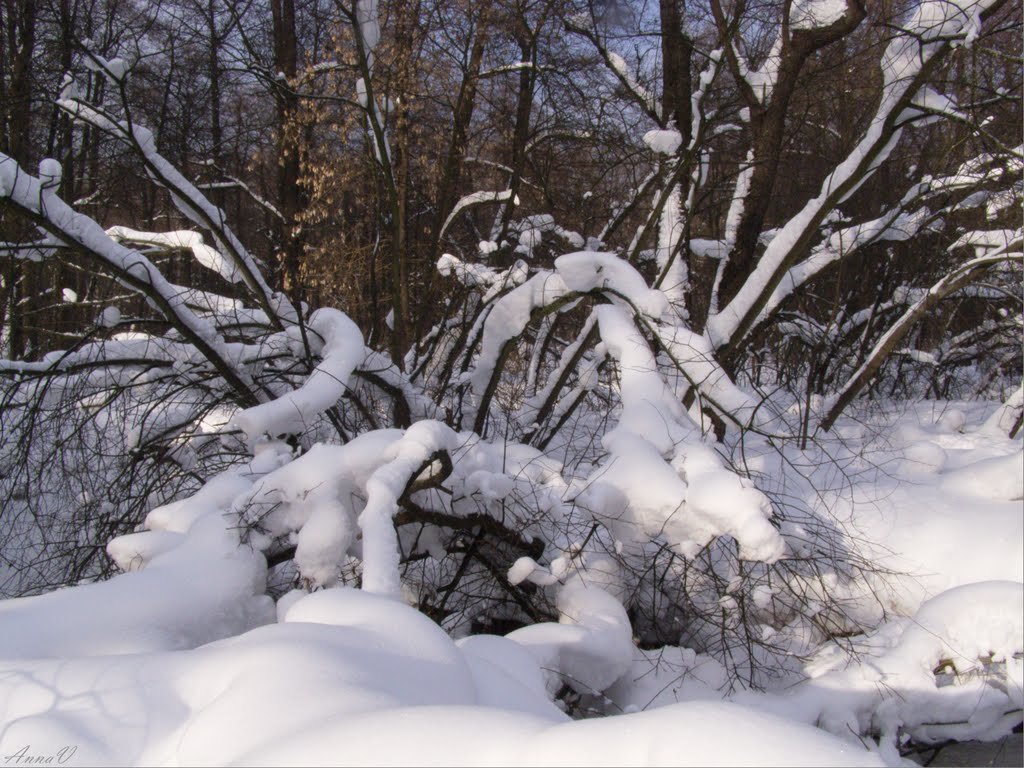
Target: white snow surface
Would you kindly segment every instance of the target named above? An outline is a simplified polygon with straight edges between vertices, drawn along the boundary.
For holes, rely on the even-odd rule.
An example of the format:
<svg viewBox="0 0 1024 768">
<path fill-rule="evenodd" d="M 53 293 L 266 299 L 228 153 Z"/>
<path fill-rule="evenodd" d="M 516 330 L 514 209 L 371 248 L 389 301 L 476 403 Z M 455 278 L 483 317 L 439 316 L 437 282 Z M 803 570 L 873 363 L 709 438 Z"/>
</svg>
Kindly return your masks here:
<svg viewBox="0 0 1024 768">
<path fill-rule="evenodd" d="M 760 697 L 768 711 L 785 711 L 837 734 L 866 721 L 887 722 L 894 731 L 896 723 L 921 743 L 938 742 L 948 738 L 992 740 L 1007 735 L 1020 720 L 1019 712 L 1024 702 L 1024 586 L 1018 581 L 982 581 L 950 589 L 925 602 L 914 617 L 885 624 L 862 644 L 872 657 L 860 664 L 828 670 L 788 694 Z M 880 751 L 891 765 L 898 759 L 893 745 Z M 943 682 L 935 670 L 951 670 Z M 755 696 L 744 696 L 739 699 L 751 702 Z"/>
<path fill-rule="evenodd" d="M 702 435 L 657 371 L 653 354 L 625 308 L 605 304 L 595 310 L 601 337 L 609 353 L 620 365 L 622 407 L 618 424 L 601 438 L 609 458 L 597 467 L 577 500 L 609 528 L 616 540 L 634 546 L 659 536 L 686 557 L 693 557 L 714 538 L 728 533 L 738 541 L 742 558 L 774 563 L 784 552 L 784 542 L 769 522 L 771 510 L 766 497 L 726 467 L 716 452 L 702 442 Z"/>
<path fill-rule="evenodd" d="M 434 450 L 445 448 L 462 468 L 454 493 L 501 496 L 522 472 L 559 494 L 559 467 L 537 451 L 508 450 L 426 420 L 408 429 L 371 432 L 343 445 L 317 445 L 297 459 L 282 441 L 259 441 L 250 464 L 220 475 L 191 497 L 152 510 L 143 530 L 111 541 L 108 552 L 125 573 L 106 581 L 0 603 L 0 754 L 73 745 L 78 764 L 158 765 L 239 764 L 898 765 L 896 727 L 924 742 L 946 738 L 998 738 L 1018 722 L 1024 684 L 1024 533 L 1021 443 L 992 428 L 1007 411 L 976 403 L 923 403 L 899 413 L 884 411 L 839 420 L 829 452 L 840 455 L 840 441 L 866 449 L 846 464 L 848 491 L 820 497 L 856 536 L 865 556 L 896 573 L 866 599 L 852 588 L 844 602 L 851 614 L 866 615 L 881 601 L 889 617 L 868 634 L 816 647 L 802 683 L 766 693 L 730 689 L 721 663 L 684 647 L 638 650 L 621 600 L 621 576 L 611 558 L 579 569 L 564 556 L 545 567 L 525 557 L 509 576 L 552 591 L 560 618 L 499 636 L 477 635 L 454 641 L 432 621 L 402 602 L 389 578 L 398 549 L 390 524 L 395 498 Z M 784 555 L 778 537 L 757 538 L 756 523 L 769 529 L 762 504 L 724 464 L 682 412 L 663 413 L 660 436 L 640 411 L 622 414 L 606 445 L 612 456 L 597 477 L 607 485 L 626 472 L 625 497 L 670 539 L 693 540 L 701 519 L 765 559 Z M 314 584 L 331 586 L 345 550 L 363 536 L 364 590 L 341 587 L 285 594 L 275 607 L 265 593 L 264 542 L 239 533 L 258 518 L 272 537 L 297 532 L 297 559 Z M 624 331 L 634 327 L 623 306 L 605 305 L 596 314 L 603 338 L 632 382 L 630 391 L 662 405 L 662 389 L 644 384 L 646 360 Z M 625 713 L 574 722 L 555 706 L 550 695 L 564 683 Z M 723 530 L 714 505 L 729 505 L 729 522 L 745 507 L 755 516 L 735 531 Z M 869 751 L 855 735 L 873 724 L 883 732 L 881 744 Z M 659 494 L 683 504 L 679 514 L 647 504 Z M 750 610 L 771 606 L 771 588 L 752 594 Z M 726 474 L 738 484 L 735 493 L 716 490 Z"/>
<path fill-rule="evenodd" d="M 152 510 L 147 519 L 148 530 L 115 539 L 107 546 L 110 556 L 127 572 L 110 580 L 59 590 L 42 596 L 0 601 L 0 660 L 35 659 L 125 655 L 188 648 L 237 634 L 273 619 L 273 601 L 265 595 L 266 561 L 249 547 L 240 546 L 238 536 L 219 512 L 227 501 L 249 488 L 260 473 L 252 465 L 217 477 L 191 498 Z"/>
<path fill-rule="evenodd" d="M 726 764 L 793 765 L 882 765 L 876 755 L 810 727 L 732 703 L 677 704 L 654 711 L 594 721 L 572 722 L 546 698 L 540 670 L 530 653 L 513 639 L 481 635 L 455 643 L 427 618 L 403 604 L 346 587 L 315 593 L 292 602 L 278 623 L 187 652 L 154 652 L 97 658 L 1 662 L 0 751 L 9 755 L 28 743 L 41 750 L 52 744 L 73 744 L 77 764 L 104 765 L 377 765 L 381 764 L 524 765 L 703 765 Z"/>
</svg>

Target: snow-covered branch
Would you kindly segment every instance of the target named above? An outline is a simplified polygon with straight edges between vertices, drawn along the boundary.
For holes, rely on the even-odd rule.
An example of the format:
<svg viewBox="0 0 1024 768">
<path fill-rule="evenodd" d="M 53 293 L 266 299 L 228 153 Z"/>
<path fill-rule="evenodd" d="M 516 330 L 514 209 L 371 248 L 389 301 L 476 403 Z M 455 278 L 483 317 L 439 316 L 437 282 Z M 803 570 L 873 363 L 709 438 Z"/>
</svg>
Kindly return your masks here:
<svg viewBox="0 0 1024 768">
<path fill-rule="evenodd" d="M 821 423 L 821 429 L 828 431 L 843 411 L 875 374 L 887 357 L 910 330 L 912 326 L 938 302 L 951 293 L 976 280 L 988 269 L 1004 262 L 1024 259 L 1024 253 L 1020 251 L 1024 239 L 1019 229 L 1011 242 L 989 254 L 975 258 L 946 275 L 936 283 L 901 316 L 877 342 L 860 367 L 840 390 L 833 405 Z"/>
<path fill-rule="evenodd" d="M 145 256 L 116 242 L 93 220 L 74 211 L 57 196 L 52 185 L 45 185 L 21 169 L 13 159 L 0 153 L 0 205 L 13 208 L 27 217 L 58 242 L 92 260 L 126 286 L 140 291 L 147 299 L 195 348 L 217 371 L 232 388 L 242 403 L 254 405 L 264 398 L 249 375 L 235 365 L 231 351 L 215 328 L 190 310 L 183 297 Z"/>
</svg>

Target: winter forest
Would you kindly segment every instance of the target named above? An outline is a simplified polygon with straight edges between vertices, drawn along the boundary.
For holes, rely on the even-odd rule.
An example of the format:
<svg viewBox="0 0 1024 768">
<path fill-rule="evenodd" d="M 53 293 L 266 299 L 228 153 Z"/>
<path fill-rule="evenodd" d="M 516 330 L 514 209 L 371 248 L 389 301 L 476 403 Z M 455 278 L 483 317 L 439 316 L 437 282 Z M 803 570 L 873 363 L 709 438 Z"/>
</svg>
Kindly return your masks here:
<svg viewBox="0 0 1024 768">
<path fill-rule="evenodd" d="M 1011 743 L 1024 718 L 1024 174 L 1021 0 L 0 0 L 0 756 L 6 765 L 916 765 L 945 755 L 955 742 Z"/>
</svg>

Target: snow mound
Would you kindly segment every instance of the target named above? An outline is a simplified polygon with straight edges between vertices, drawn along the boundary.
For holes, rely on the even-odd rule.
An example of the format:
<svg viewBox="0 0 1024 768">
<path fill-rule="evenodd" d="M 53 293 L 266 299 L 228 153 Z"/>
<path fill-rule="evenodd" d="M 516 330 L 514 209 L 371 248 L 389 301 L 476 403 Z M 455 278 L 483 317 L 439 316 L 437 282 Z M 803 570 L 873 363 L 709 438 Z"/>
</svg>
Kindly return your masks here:
<svg viewBox="0 0 1024 768">
<path fill-rule="evenodd" d="M 989 499 L 1018 501 L 1024 498 L 1024 451 L 1019 451 L 1014 454 L 979 460 L 956 470 L 946 473 L 942 480 L 942 488 L 968 493 Z"/>
<path fill-rule="evenodd" d="M 1005 736 L 1021 721 L 1024 689 L 1024 583 L 1008 581 L 986 581 L 950 589 L 925 602 L 912 620 L 903 620 L 883 625 L 859 644 L 862 657 L 848 668 L 823 674 L 796 688 L 789 696 L 759 697 L 753 695 L 742 698 L 747 704 L 759 701 L 768 709 L 794 715 L 801 713 L 805 722 L 815 722 L 835 734 L 878 732 L 883 750 L 896 760 L 896 734 L 901 730 L 921 744 L 949 740 L 994 740 Z"/>
<path fill-rule="evenodd" d="M 219 513 L 222 503 L 250 485 L 253 477 L 239 472 L 220 476 L 191 498 L 152 510 L 146 523 L 151 530 L 120 537 L 108 544 L 108 553 L 126 572 L 109 580 L 55 591 L 41 596 L 0 601 L 0 659 L 30 659 L 119 655 L 192 648 L 273 621 L 274 603 L 265 595 L 266 563 L 262 555 L 239 543 L 238 535 Z"/>
<path fill-rule="evenodd" d="M 808 726 L 733 704 L 678 704 L 651 712 L 579 722 L 571 721 L 546 698 L 539 663 L 512 639 L 478 635 L 455 644 L 425 616 L 391 599 L 341 587 L 300 598 L 284 609 L 284 621 L 190 651 L 129 654 L 101 659 L 73 657 L 49 661 L 0 661 L 0 754 L 11 755 L 26 744 L 76 744 L 75 760 L 83 764 L 333 765 L 430 764 L 463 765 L 881 765 L 876 755 Z M 591 592 L 579 605 L 579 593 L 567 597 L 568 607 L 614 619 L 616 611 Z"/>
<path fill-rule="evenodd" d="M 604 690 L 626 672 L 632 661 L 633 648 L 631 624 L 622 604 L 602 588 L 584 583 L 579 577 L 573 577 L 559 592 L 557 605 L 561 615 L 559 623 L 538 623 L 512 632 L 507 637 L 532 651 L 541 667 L 553 673 L 550 687 L 556 689 L 565 683 L 582 692 L 588 693 Z"/>
<path fill-rule="evenodd" d="M 942 471 L 946 464 L 947 454 L 942 447 L 931 441 L 921 441 L 910 445 L 905 449 L 903 467 L 904 471 L 913 474 L 934 474 Z"/>
<path fill-rule="evenodd" d="M 1024 584 L 1010 581 L 989 581 L 965 585 L 946 591 L 924 603 L 894 649 L 893 655 L 931 671 L 944 659 L 950 659 L 960 672 L 981 666 L 983 656 L 996 661 L 1005 661 L 1024 650 Z"/>
</svg>

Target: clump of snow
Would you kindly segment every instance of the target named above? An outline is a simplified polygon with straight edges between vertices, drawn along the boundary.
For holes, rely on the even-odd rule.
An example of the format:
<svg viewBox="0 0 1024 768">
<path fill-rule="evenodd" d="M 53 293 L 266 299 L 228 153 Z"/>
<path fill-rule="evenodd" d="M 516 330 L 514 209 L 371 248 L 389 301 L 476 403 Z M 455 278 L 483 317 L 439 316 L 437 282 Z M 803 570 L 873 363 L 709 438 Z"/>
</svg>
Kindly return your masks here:
<svg viewBox="0 0 1024 768">
<path fill-rule="evenodd" d="M 570 290 L 585 292 L 595 290 L 608 289 L 630 301 L 638 309 L 655 318 L 659 317 L 667 310 L 668 304 L 663 292 L 648 287 L 646 282 L 636 269 L 623 259 L 611 253 L 581 251 L 560 256 L 555 262 L 558 274 Z"/>
<path fill-rule="evenodd" d="M 937 422 L 942 428 L 952 432 L 963 432 L 967 420 L 966 416 L 962 410 L 955 408 L 950 408 L 942 413 Z"/>
<path fill-rule="evenodd" d="M 652 350 L 624 309 L 609 304 L 595 309 L 602 340 L 609 354 L 619 362 L 623 408 L 617 425 L 603 436 L 602 443 L 610 457 L 598 466 L 577 499 L 621 541 L 637 545 L 659 536 L 684 556 L 692 557 L 716 537 L 729 534 L 739 542 L 741 558 L 773 562 L 785 554 L 785 543 L 770 522 L 772 508 L 764 495 L 725 466 L 716 451 L 703 444 L 701 432 L 691 420 L 658 371 Z"/>
<path fill-rule="evenodd" d="M 656 649 L 634 649 L 634 658 L 630 670 L 605 692 L 606 697 L 624 712 L 647 710 L 686 701 L 712 701 L 724 698 L 731 686 L 728 671 L 720 662 L 705 654 L 700 654 L 688 648 L 666 646 Z"/>
<path fill-rule="evenodd" d="M 578 249 L 582 249 L 586 247 L 586 241 L 581 234 L 575 231 L 565 229 L 559 226 L 558 226 L 553 230 L 572 247 Z"/>
<path fill-rule="evenodd" d="M 1006 581 L 992 581 L 965 585 L 942 593 L 923 604 L 900 638 L 894 650 L 906 662 L 930 672 L 944 659 L 951 659 L 961 673 L 981 665 L 983 657 L 990 657 L 995 661 L 1006 661 L 1024 650 L 1024 584 Z"/>
<path fill-rule="evenodd" d="M 879 756 L 866 751 L 861 746 L 846 743 L 840 746 L 827 734 L 811 729 L 802 729 L 796 724 L 757 709 L 728 703 L 687 702 L 651 711 L 600 720 L 585 720 L 549 729 L 527 747 L 527 764 L 606 765 L 816 765 L 825 766 L 884 765 Z"/>
<path fill-rule="evenodd" d="M 711 539 L 724 533 L 732 535 L 740 545 L 740 558 L 770 563 L 782 558 L 786 552 L 785 542 L 770 521 L 772 514 L 770 502 L 750 481 L 725 468 L 719 455 L 706 445 L 696 444 L 689 447 L 676 463 L 688 486 L 685 516 L 691 518 L 690 542 L 682 550 L 693 557 Z"/>
<path fill-rule="evenodd" d="M 49 190 L 55 189 L 60 186 L 62 175 L 62 167 L 59 161 L 51 158 L 45 158 L 39 162 L 39 180 L 43 188 Z"/>
<path fill-rule="evenodd" d="M 484 394 L 491 379 L 500 356 L 506 344 L 523 332 L 531 319 L 531 313 L 538 308 L 561 299 L 569 289 L 559 275 L 544 271 L 540 271 L 524 283 L 511 290 L 495 303 L 485 322 L 480 352 L 472 376 L 473 391 L 479 395 Z"/>
<path fill-rule="evenodd" d="M 447 217 L 440 230 L 439 239 L 442 238 L 452 223 L 467 209 L 484 204 L 502 202 L 512 200 L 513 204 L 518 205 L 519 201 L 518 196 L 513 196 L 512 190 L 503 190 L 501 191 L 479 191 L 468 194 L 459 200 Z"/>
<path fill-rule="evenodd" d="M 219 274 L 230 282 L 239 282 L 243 277 L 236 265 L 217 250 L 205 243 L 201 234 L 187 230 L 164 232 L 144 232 L 120 226 L 108 228 L 107 233 L 112 239 L 120 242 L 178 250 L 188 250 L 192 252 L 197 262 L 206 268 Z"/>
<path fill-rule="evenodd" d="M 797 0 L 791 5 L 790 16 L 790 24 L 793 29 L 807 29 L 832 25 L 842 19 L 847 10 L 846 0 Z"/>
<path fill-rule="evenodd" d="M 108 328 L 116 326 L 121 320 L 121 311 L 115 306 L 108 306 L 103 309 L 97 324 Z"/>
<path fill-rule="evenodd" d="M 913 619 L 879 629 L 871 655 L 843 670 L 828 672 L 783 695 L 761 698 L 768 711 L 786 711 L 819 724 L 836 734 L 878 731 L 881 751 L 896 761 L 896 735 L 899 728 L 923 744 L 952 738 L 993 740 L 1005 735 L 1019 722 L 1024 696 L 1024 585 L 1019 582 L 990 581 L 965 585 L 942 593 L 923 604 Z M 752 704 L 757 696 L 740 697 Z"/>
<path fill-rule="evenodd" d="M 527 229 L 519 235 L 519 243 L 528 250 L 531 250 L 542 243 L 543 233 L 538 229 Z"/>
<path fill-rule="evenodd" d="M 508 638 L 526 647 L 536 658 L 541 668 L 547 671 L 550 677 L 549 688 L 556 691 L 564 683 L 583 693 L 601 692 L 626 672 L 632 662 L 633 648 L 631 625 L 622 604 L 606 590 L 594 584 L 589 584 L 579 576 L 573 576 L 558 592 L 557 604 L 560 615 L 559 622 L 534 624 L 510 633 Z"/>
<path fill-rule="evenodd" d="M 503 473 L 497 473 L 486 470 L 478 470 L 471 473 L 465 480 L 465 488 L 471 493 L 478 493 L 490 500 L 499 500 L 509 495 L 515 487 L 514 479 Z"/>
<path fill-rule="evenodd" d="M 630 316 L 625 310 L 614 305 L 599 306 L 595 311 L 602 340 L 609 355 L 618 361 L 621 367 L 621 387 L 623 403 L 618 425 L 603 437 L 606 446 L 610 446 L 616 434 L 628 432 L 649 443 L 658 454 L 668 456 L 683 439 L 688 430 L 683 426 L 687 420 L 680 404 L 658 371 L 653 353 Z"/>
<path fill-rule="evenodd" d="M 644 143 L 655 153 L 665 155 L 674 155 L 678 150 L 682 143 L 682 136 L 680 132 L 676 130 L 651 130 L 644 134 L 643 139 Z"/>
<path fill-rule="evenodd" d="M 904 469 L 909 472 L 931 474 L 940 472 L 946 466 L 947 456 L 943 448 L 933 442 L 925 440 L 911 444 L 904 450 Z"/>
<path fill-rule="evenodd" d="M 394 596 L 400 595 L 399 572 L 400 551 L 392 518 L 398 510 L 398 501 L 407 485 L 416 478 L 420 470 L 435 452 L 456 449 L 460 438 L 442 422 L 424 420 L 413 424 L 399 440 L 389 447 L 384 457 L 387 462 L 374 471 L 366 482 L 367 502 L 358 519 L 363 536 L 363 589 L 375 593 Z"/>
<path fill-rule="evenodd" d="M 111 541 L 107 547 L 107 553 L 119 568 L 124 572 L 140 570 L 157 557 L 176 548 L 184 542 L 185 534 L 179 532 L 154 530 L 123 535 Z"/>
<path fill-rule="evenodd" d="M 108 60 L 102 56 L 88 49 L 86 55 L 83 60 L 85 67 L 91 71 L 101 73 L 116 82 L 124 79 L 125 75 L 129 72 L 130 68 L 124 59 L 117 57 Z M 89 49 L 89 44 L 86 40 L 82 43 Z"/>
<path fill-rule="evenodd" d="M 282 447 L 272 446 L 268 452 L 271 463 L 265 476 L 249 491 L 224 500 L 223 507 L 238 510 L 243 524 L 259 526 L 269 541 L 277 537 L 293 537 L 296 545 L 295 560 L 300 576 L 315 586 L 332 586 L 337 582 L 341 565 L 359 534 L 357 516 L 363 510 L 358 499 L 365 498 L 367 484 L 373 474 L 387 459 L 387 453 L 402 436 L 400 430 L 379 430 L 357 437 L 344 445 L 317 444 L 299 458 L 289 461 Z"/>
<path fill-rule="evenodd" d="M 130 70 L 128 63 L 123 59 L 119 58 L 115 58 L 106 62 L 106 69 L 110 76 L 116 81 L 123 80 L 125 76 Z"/>
<path fill-rule="evenodd" d="M 273 603 L 265 594 L 266 566 L 262 555 L 239 543 L 237 532 L 220 513 L 223 502 L 251 484 L 253 476 L 244 472 L 223 475 L 190 498 L 152 511 L 147 521 L 148 531 L 112 540 L 109 551 L 115 562 L 129 571 L 112 579 L 39 596 L 0 602 L 0 620 L 6 628 L 0 636 L 0 659 L 28 659 L 118 655 L 187 648 L 240 633 L 273 620 Z"/>
<path fill-rule="evenodd" d="M 988 434 L 1006 437 L 1018 423 L 1024 413 L 1024 385 L 1022 385 L 992 414 L 982 427 L 982 431 Z"/>
<path fill-rule="evenodd" d="M 527 580 L 541 586 L 548 586 L 558 583 L 558 577 L 542 567 L 532 558 L 523 556 L 517 559 L 507 573 L 508 581 L 514 585 L 518 585 Z"/>
<path fill-rule="evenodd" d="M 445 276 L 454 276 L 465 285 L 486 287 L 498 283 L 502 280 L 501 274 L 485 266 L 469 262 L 465 262 L 450 254 L 445 253 L 439 258 L 436 266 L 439 273 Z"/>
</svg>

